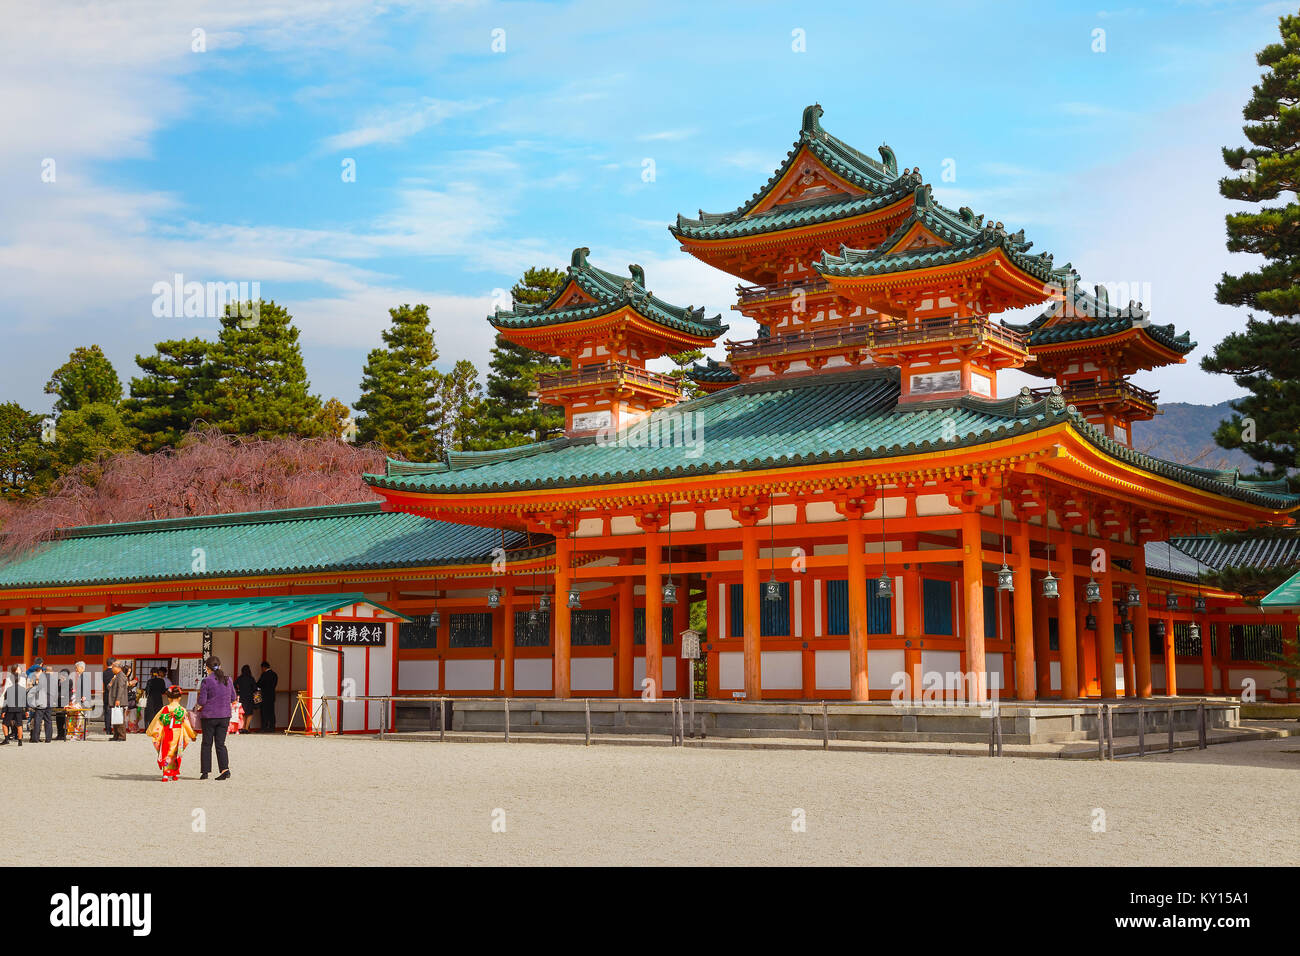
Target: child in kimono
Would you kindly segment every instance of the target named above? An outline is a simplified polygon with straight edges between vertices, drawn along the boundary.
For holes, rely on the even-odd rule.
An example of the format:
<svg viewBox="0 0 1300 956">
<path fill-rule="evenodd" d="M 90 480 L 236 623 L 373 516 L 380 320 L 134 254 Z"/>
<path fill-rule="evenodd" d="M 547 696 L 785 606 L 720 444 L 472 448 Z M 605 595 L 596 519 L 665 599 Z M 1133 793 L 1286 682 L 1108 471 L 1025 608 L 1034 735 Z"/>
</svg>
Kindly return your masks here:
<svg viewBox="0 0 1300 956">
<path fill-rule="evenodd" d="M 183 692 L 179 686 L 172 685 L 165 692 L 166 703 L 151 722 L 146 732 L 153 740 L 158 753 L 158 764 L 162 772 L 162 782 L 178 781 L 183 749 L 197 736 L 188 719 L 188 711 L 179 703 Z"/>
</svg>

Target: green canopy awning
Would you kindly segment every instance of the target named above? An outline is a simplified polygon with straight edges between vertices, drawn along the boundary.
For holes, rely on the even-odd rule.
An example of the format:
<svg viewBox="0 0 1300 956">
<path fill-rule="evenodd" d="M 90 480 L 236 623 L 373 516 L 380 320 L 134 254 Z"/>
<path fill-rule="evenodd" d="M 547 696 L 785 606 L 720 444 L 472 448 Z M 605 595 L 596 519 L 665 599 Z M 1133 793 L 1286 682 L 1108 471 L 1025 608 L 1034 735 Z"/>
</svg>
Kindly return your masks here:
<svg viewBox="0 0 1300 956">
<path fill-rule="evenodd" d="M 1291 608 L 1300 607 L 1300 571 L 1262 599 L 1261 606 L 1267 608 Z"/>
<path fill-rule="evenodd" d="M 212 600 L 159 602 L 140 608 L 63 629 L 63 634 L 112 634 L 244 629 L 268 629 L 288 626 L 356 604 L 366 604 L 384 611 L 404 621 L 410 618 L 367 599 L 363 593 L 357 592 L 273 597 L 249 597 Z"/>
</svg>

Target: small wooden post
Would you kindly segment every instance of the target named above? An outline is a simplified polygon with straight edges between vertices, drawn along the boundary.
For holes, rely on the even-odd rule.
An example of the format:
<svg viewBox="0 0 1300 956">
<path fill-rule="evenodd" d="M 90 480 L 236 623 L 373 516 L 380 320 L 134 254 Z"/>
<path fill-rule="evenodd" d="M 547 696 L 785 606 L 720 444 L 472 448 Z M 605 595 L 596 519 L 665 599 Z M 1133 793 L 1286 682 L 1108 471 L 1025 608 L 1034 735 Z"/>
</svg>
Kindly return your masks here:
<svg viewBox="0 0 1300 956">
<path fill-rule="evenodd" d="M 822 701 L 823 733 L 823 750 L 829 750 L 829 734 L 828 711 L 827 701 Z"/>
<path fill-rule="evenodd" d="M 1207 714 L 1204 700 L 1198 703 L 1198 749 L 1206 749 L 1208 745 L 1207 740 Z"/>
<path fill-rule="evenodd" d="M 439 741 L 445 741 L 445 733 L 447 728 L 446 711 L 446 698 L 438 698 L 438 705 L 439 727 Z"/>
<path fill-rule="evenodd" d="M 1098 754 L 1098 759 L 1105 759 L 1105 722 L 1104 713 L 1106 704 L 1099 704 L 1097 714 Z"/>
<path fill-rule="evenodd" d="M 1107 721 L 1107 751 L 1109 760 L 1114 760 L 1115 748 L 1115 742 L 1114 719 L 1116 708 L 1112 706 L 1108 708 Z"/>
<path fill-rule="evenodd" d="M 592 729 L 591 724 L 590 699 L 584 699 L 585 723 L 585 745 L 589 746 L 591 742 L 591 735 Z"/>
<path fill-rule="evenodd" d="M 990 718 L 988 744 L 988 756 L 991 757 L 995 756 L 996 750 L 996 726 L 997 722 L 996 711 L 996 703 L 990 703 Z"/>
<path fill-rule="evenodd" d="M 1168 709 L 1168 752 L 1173 754 L 1175 747 L 1175 707 L 1171 704 Z"/>
<path fill-rule="evenodd" d="M 689 736 L 694 740 L 695 734 L 695 704 L 693 678 L 692 679 L 692 692 L 689 705 L 690 709 L 689 724 Z M 691 662 L 693 673 L 694 667 L 694 661 Z"/>
<path fill-rule="evenodd" d="M 507 744 L 510 740 L 510 701 L 508 697 L 503 699 L 504 707 L 504 739 Z"/>
<path fill-rule="evenodd" d="M 996 756 L 1001 757 L 1003 754 L 1003 734 L 1000 716 L 1000 705 L 997 699 L 993 700 L 994 729 L 996 748 Z"/>
<path fill-rule="evenodd" d="M 1138 753 L 1139 757 L 1145 756 L 1145 711 L 1140 702 L 1137 707 L 1138 747 Z"/>
<path fill-rule="evenodd" d="M 435 720 L 435 707 L 436 701 L 432 697 L 429 701 L 430 707 L 430 712 L 429 716 L 430 724 L 430 733 L 436 729 Z"/>
</svg>

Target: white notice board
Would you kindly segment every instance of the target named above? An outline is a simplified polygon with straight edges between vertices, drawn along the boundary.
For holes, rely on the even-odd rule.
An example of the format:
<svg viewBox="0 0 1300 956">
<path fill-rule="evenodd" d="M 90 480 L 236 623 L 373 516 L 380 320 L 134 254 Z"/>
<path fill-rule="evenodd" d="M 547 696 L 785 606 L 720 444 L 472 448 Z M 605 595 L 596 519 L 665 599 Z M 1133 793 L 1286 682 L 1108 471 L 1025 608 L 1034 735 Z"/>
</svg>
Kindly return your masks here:
<svg viewBox="0 0 1300 956">
<path fill-rule="evenodd" d="M 202 658 L 180 658 L 178 669 L 178 685 L 186 689 L 197 688 L 201 683 L 205 675 Z"/>
</svg>

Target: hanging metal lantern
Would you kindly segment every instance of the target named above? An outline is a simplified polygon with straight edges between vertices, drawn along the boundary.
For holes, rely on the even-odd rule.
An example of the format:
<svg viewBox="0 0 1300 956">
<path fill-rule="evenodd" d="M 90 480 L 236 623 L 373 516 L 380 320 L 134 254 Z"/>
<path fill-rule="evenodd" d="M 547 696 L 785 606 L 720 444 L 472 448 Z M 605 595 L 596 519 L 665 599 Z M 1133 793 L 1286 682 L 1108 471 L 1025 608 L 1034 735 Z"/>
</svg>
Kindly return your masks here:
<svg viewBox="0 0 1300 956">
<path fill-rule="evenodd" d="M 886 574 L 882 574 L 877 581 L 876 596 L 879 598 L 893 598 L 892 583 L 891 578 Z"/>
<path fill-rule="evenodd" d="M 570 588 L 568 592 L 567 605 L 568 609 L 582 609 L 580 594 L 578 588 Z"/>
<path fill-rule="evenodd" d="M 538 607 L 539 610 L 544 612 L 550 610 L 551 604 L 551 599 L 549 594 L 542 594 L 539 600 Z"/>
<path fill-rule="evenodd" d="M 1166 603 L 1166 608 L 1171 611 L 1179 609 L 1179 602 L 1177 594 L 1171 591 L 1167 594 Z"/>
<path fill-rule="evenodd" d="M 998 580 L 997 589 L 999 591 L 1014 592 L 1013 571 L 1004 563 L 997 573 Z"/>
<path fill-rule="evenodd" d="M 539 620 L 540 615 L 538 610 L 535 608 L 530 608 L 527 613 L 527 621 L 530 626 L 536 626 Z"/>
<path fill-rule="evenodd" d="M 1126 606 L 1132 608 L 1136 608 L 1142 605 L 1142 597 L 1141 593 L 1135 585 L 1131 585 L 1128 589 L 1126 595 Z"/>
<path fill-rule="evenodd" d="M 1163 639 L 1167 632 L 1165 620 L 1157 620 L 1154 625 L 1155 635 L 1159 638 Z"/>
<path fill-rule="evenodd" d="M 1087 603 L 1099 603 L 1101 600 L 1101 590 L 1100 586 L 1091 576 L 1085 587 L 1085 599 Z"/>
<path fill-rule="evenodd" d="M 1085 629 L 1096 632 L 1098 625 L 1096 616 L 1092 614 L 1087 614 L 1085 621 Z"/>
<path fill-rule="evenodd" d="M 1188 634 L 1191 641 L 1199 641 L 1200 637 L 1200 627 L 1194 620 L 1189 626 Z"/>
<path fill-rule="evenodd" d="M 770 601 L 779 601 L 781 598 L 781 591 L 779 583 L 774 576 L 764 584 L 764 599 Z"/>
<path fill-rule="evenodd" d="M 1134 625 L 1132 619 L 1126 619 L 1123 624 L 1123 633 L 1128 634 L 1134 634 Z"/>
<path fill-rule="evenodd" d="M 1042 581 L 1042 594 L 1044 598 L 1059 598 L 1059 580 L 1049 571 Z"/>
<path fill-rule="evenodd" d="M 1207 612 L 1207 599 L 1203 596 L 1199 595 L 1194 598 L 1194 613 L 1203 614 Z"/>
<path fill-rule="evenodd" d="M 44 625 L 37 623 L 33 629 L 33 635 L 35 639 L 39 641 L 44 637 L 45 631 Z M 210 637 L 210 632 L 205 632 L 206 636 Z"/>
<path fill-rule="evenodd" d="M 672 606 L 678 603 L 676 586 L 670 580 L 663 585 L 662 592 L 662 603 L 666 606 Z"/>
<path fill-rule="evenodd" d="M 489 608 L 494 609 L 500 607 L 501 591 L 495 587 L 494 587 L 489 590 L 487 597 L 487 603 Z"/>
<path fill-rule="evenodd" d="M 428 616 L 428 627 L 435 630 L 440 626 L 441 618 L 440 611 L 433 609 Z"/>
</svg>

